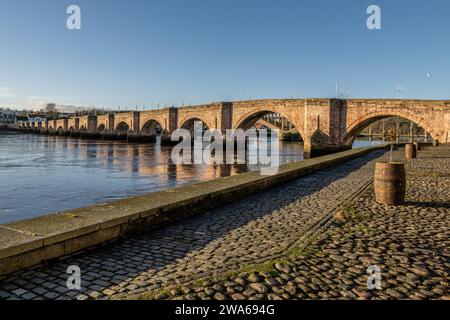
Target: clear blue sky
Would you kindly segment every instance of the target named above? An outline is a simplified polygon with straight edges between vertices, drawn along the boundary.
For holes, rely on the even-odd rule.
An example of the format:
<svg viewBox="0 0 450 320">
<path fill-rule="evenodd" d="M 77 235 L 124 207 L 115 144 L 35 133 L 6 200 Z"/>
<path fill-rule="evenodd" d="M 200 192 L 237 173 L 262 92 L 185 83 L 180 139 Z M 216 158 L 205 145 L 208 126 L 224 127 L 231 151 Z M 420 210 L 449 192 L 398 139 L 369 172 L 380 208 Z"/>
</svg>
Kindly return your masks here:
<svg viewBox="0 0 450 320">
<path fill-rule="evenodd" d="M 407 98 L 450 99 L 450 0 L 415 1 L 409 0 L 341 0 L 276 1 L 258 0 L 128 0 L 0 0 L 0 106 L 28 106 L 51 101 L 66 104 L 106 107 L 164 104 L 172 105 L 204 103 L 213 101 L 263 98 L 314 97 L 335 97 L 335 80 L 354 98 L 395 98 L 395 85 L 403 85 Z M 82 31 L 69 31 L 66 27 L 66 7 L 71 4 L 78 4 L 82 11 Z M 382 10 L 382 30 L 371 31 L 366 28 L 367 8 L 371 4 L 378 4 Z"/>
</svg>

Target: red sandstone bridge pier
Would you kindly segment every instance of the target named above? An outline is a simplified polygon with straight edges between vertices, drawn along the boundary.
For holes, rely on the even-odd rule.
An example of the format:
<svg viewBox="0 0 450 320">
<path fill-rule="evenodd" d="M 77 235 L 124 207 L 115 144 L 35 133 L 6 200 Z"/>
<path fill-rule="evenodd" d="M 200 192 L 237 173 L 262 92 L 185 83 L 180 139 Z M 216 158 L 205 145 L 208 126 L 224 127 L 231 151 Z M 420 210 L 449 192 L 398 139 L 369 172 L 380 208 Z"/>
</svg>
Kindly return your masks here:
<svg viewBox="0 0 450 320">
<path fill-rule="evenodd" d="M 305 155 L 326 154 L 350 148 L 354 140 L 363 129 L 376 121 L 390 117 L 400 117 L 413 122 L 422 127 L 436 142 L 445 143 L 450 142 L 450 100 L 398 100 L 376 99 L 278 99 L 276 100 L 261 100 L 230 102 L 221 102 L 190 107 L 168 108 L 156 110 L 113 113 L 102 115 L 91 115 L 50 120 L 34 123 L 21 123 L 19 126 L 41 133 L 83 137 L 114 138 L 136 138 L 153 141 L 160 135 L 162 143 L 169 142 L 171 133 L 179 128 L 192 129 L 195 121 L 201 121 L 206 128 L 220 130 L 223 134 L 228 129 L 250 129 L 264 116 L 271 113 L 282 115 L 298 132 L 304 142 Z"/>
</svg>

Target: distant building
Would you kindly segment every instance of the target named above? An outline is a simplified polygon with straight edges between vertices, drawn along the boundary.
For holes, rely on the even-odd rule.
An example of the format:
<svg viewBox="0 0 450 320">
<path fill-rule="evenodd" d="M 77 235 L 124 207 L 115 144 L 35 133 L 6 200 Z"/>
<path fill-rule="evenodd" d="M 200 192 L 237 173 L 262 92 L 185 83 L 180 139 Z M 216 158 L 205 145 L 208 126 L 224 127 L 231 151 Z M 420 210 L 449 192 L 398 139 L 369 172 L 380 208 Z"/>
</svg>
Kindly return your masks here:
<svg viewBox="0 0 450 320">
<path fill-rule="evenodd" d="M 33 122 L 36 126 L 39 122 L 43 123 L 46 120 L 47 116 L 37 113 L 30 113 L 13 111 L 15 112 L 10 116 L 9 121 L 10 124 L 15 124 L 15 125 L 20 127 L 25 126 L 32 126 Z M 0 110 L 0 117 L 1 119 L 2 110 Z"/>
<path fill-rule="evenodd" d="M 23 126 L 27 126 L 29 123 L 30 125 L 28 116 L 21 115 L 17 115 L 15 118 L 15 122 L 16 126 L 22 127 Z"/>
<path fill-rule="evenodd" d="M 14 123 L 16 119 L 16 115 L 14 111 L 9 109 L 0 109 L 0 126 L 4 126 L 14 124 Z"/>
<path fill-rule="evenodd" d="M 45 118 L 43 116 L 39 115 L 29 115 L 28 117 L 28 121 L 31 123 L 36 123 L 44 121 Z"/>
<path fill-rule="evenodd" d="M 2 125 L 13 124 L 15 121 L 15 117 L 10 115 L 8 115 L 0 114 L 0 125 Z"/>
</svg>

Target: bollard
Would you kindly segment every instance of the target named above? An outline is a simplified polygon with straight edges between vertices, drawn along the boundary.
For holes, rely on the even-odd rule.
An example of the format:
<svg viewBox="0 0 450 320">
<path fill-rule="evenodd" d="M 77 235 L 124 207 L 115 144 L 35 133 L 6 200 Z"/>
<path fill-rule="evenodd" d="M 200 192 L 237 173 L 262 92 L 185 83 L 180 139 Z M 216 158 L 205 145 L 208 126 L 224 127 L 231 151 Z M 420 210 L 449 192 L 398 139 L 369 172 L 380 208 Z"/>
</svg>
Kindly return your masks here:
<svg viewBox="0 0 450 320">
<path fill-rule="evenodd" d="M 435 139 L 433 141 L 433 147 L 438 147 L 439 145 L 439 140 Z"/>
<path fill-rule="evenodd" d="M 406 160 L 410 160 L 416 158 L 416 149 L 414 144 L 410 143 L 409 143 L 405 145 L 405 158 Z"/>
</svg>

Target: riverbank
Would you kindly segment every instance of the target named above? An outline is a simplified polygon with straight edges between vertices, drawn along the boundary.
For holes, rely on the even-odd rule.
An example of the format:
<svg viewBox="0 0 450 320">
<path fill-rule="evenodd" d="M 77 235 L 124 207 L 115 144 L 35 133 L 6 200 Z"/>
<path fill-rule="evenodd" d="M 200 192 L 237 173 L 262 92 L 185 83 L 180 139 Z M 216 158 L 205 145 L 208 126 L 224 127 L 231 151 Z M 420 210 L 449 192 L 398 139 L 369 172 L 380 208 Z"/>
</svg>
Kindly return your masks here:
<svg viewBox="0 0 450 320">
<path fill-rule="evenodd" d="M 9 124 L 2 124 L 4 125 L 0 125 L 0 133 L 9 132 L 21 132 L 21 131 L 17 126 Z"/>
</svg>

